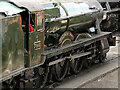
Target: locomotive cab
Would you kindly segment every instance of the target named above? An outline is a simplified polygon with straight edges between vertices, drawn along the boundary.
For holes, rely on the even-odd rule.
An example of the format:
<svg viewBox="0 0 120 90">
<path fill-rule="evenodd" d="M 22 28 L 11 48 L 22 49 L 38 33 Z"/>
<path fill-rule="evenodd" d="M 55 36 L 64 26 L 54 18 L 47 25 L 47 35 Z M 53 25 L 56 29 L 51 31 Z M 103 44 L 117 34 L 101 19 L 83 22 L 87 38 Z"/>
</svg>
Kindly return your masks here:
<svg viewBox="0 0 120 90">
<path fill-rule="evenodd" d="M 25 65 L 26 67 L 33 66 L 37 64 L 39 64 L 43 62 L 40 60 L 43 60 L 42 56 L 44 49 L 43 47 L 44 43 L 43 45 L 44 41 L 44 10 L 36 11 L 37 10 L 31 11 L 29 12 L 27 9 L 26 11 L 21 13 L 22 21 L 22 26 L 24 33 L 25 41 L 24 39 L 25 44 L 24 42 L 25 51 L 24 49 L 25 53 Z"/>
<path fill-rule="evenodd" d="M 30 2 L 29 0 L 25 2 L 24 2 L 17 0 L 13 2 L 12 0 L 9 1 L 11 2 L 20 9 L 24 9 L 24 11 L 20 12 L 19 15 L 20 15 L 22 20 L 21 21 L 22 26 L 21 28 L 23 29 L 24 35 L 24 55 L 25 61 L 24 59 L 25 67 L 31 67 L 40 64 L 40 65 L 44 63 L 44 60 L 42 56 L 44 51 L 44 46 L 43 48 L 44 44 L 44 10 L 42 8 L 40 3 L 36 2 Z M 31 7 L 32 6 L 34 7 Z"/>
<path fill-rule="evenodd" d="M 29 33 L 28 37 L 29 35 L 28 40 L 28 46 L 29 44 L 28 48 L 29 46 L 28 52 L 29 50 L 29 55 L 28 59 L 29 57 L 27 64 L 26 62 L 27 66 L 34 66 L 34 65 L 42 63 L 43 57 L 42 59 L 42 55 L 44 50 L 43 45 L 44 47 L 44 11 L 39 11 L 41 12 L 31 12 L 29 15 L 29 26 L 28 35 Z"/>
</svg>

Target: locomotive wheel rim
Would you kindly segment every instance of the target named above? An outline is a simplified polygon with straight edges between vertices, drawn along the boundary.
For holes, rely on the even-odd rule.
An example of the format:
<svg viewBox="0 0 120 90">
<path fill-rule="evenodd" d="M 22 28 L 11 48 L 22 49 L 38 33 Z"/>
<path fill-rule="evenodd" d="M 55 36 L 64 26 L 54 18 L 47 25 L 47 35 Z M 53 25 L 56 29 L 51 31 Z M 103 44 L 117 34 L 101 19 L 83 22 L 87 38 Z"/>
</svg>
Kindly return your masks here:
<svg viewBox="0 0 120 90">
<path fill-rule="evenodd" d="M 54 71 L 56 71 L 54 73 L 55 74 L 55 79 L 56 81 L 62 81 L 66 75 L 68 70 L 68 65 L 69 65 L 69 62 L 68 61 L 64 61 L 57 64 L 55 65 L 54 66 L 53 68 L 54 68 Z M 63 63 L 64 62 L 64 64 Z M 62 66 L 62 65 L 64 65 Z M 61 63 L 62 63 L 62 64 Z"/>
<path fill-rule="evenodd" d="M 70 43 L 72 43 L 71 39 L 67 39 L 63 40 L 63 42 L 61 43 L 61 47 L 62 47 L 69 44 Z"/>
<path fill-rule="evenodd" d="M 78 60 L 81 58 L 77 59 L 72 59 L 71 64 L 71 72 L 75 74 L 78 74 L 81 70 L 83 66 L 83 61 L 82 60 Z"/>
<path fill-rule="evenodd" d="M 85 58 L 82 59 L 86 59 L 84 61 L 84 67 L 87 69 L 91 67 L 91 61 Z"/>
<path fill-rule="evenodd" d="M 79 41 L 80 40 L 82 35 L 80 34 L 76 37 L 75 41 Z"/>
<path fill-rule="evenodd" d="M 47 81 L 48 76 L 49 68 L 48 66 L 44 67 L 39 67 L 40 68 L 36 71 L 35 72 L 34 77 L 38 79 L 34 80 L 34 88 L 43 88 L 45 85 Z M 42 68 L 43 72 L 41 72 L 41 68 Z M 40 72 L 39 73 L 39 71 L 40 71 Z"/>
<path fill-rule="evenodd" d="M 47 81 L 47 85 L 50 84 L 54 83 L 53 82 L 53 72 L 49 72 L 48 75 Z M 53 71 L 53 66 L 50 66 L 49 69 L 49 71 Z"/>
</svg>

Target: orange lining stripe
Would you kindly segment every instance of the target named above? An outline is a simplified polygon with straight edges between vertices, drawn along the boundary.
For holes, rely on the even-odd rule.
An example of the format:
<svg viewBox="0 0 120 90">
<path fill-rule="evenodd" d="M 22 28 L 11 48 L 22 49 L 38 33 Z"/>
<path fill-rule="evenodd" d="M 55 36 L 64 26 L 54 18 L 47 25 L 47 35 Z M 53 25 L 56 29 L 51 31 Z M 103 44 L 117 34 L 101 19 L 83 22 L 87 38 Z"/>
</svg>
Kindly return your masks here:
<svg viewBox="0 0 120 90">
<path fill-rule="evenodd" d="M 75 23 L 78 23 L 82 21 L 80 21 L 75 21 Z"/>
</svg>

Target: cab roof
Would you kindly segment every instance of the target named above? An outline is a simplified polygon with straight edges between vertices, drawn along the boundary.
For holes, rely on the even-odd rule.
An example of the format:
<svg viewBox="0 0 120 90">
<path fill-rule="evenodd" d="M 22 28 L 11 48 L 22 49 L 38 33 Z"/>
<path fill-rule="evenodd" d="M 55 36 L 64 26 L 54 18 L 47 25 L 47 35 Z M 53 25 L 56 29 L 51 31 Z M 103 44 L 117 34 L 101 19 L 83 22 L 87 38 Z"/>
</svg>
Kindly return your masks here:
<svg viewBox="0 0 120 90">
<path fill-rule="evenodd" d="M 29 10 L 31 12 L 43 10 L 42 6 L 41 5 L 40 0 L 3 0 L 6 1 L 10 2 L 21 8 L 25 8 Z"/>
<path fill-rule="evenodd" d="M 15 5 L 5 1 L 0 1 L 0 13 L 4 13 L 6 15 L 11 15 L 19 13 L 24 11 L 24 9 L 22 9 L 16 6 Z"/>
</svg>

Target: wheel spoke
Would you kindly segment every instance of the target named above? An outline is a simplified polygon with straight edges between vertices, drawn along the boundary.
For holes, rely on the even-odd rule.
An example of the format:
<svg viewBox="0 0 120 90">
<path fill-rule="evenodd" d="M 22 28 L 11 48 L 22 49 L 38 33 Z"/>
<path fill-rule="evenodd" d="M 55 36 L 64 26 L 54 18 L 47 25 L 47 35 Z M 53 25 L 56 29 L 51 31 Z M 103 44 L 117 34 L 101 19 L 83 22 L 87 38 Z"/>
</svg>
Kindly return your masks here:
<svg viewBox="0 0 120 90">
<path fill-rule="evenodd" d="M 54 72 L 55 80 L 58 81 L 62 81 L 67 73 L 68 67 L 68 61 L 64 61 L 64 62 L 65 63 L 61 62 L 55 65 L 54 65 L 53 69 L 54 67 Z"/>
<path fill-rule="evenodd" d="M 83 61 L 79 59 L 74 59 L 76 60 L 72 60 L 71 65 L 71 73 L 78 74 L 81 70 L 83 65 Z"/>
<path fill-rule="evenodd" d="M 87 69 L 91 67 L 91 60 L 87 59 L 85 58 L 87 57 L 83 57 L 84 63 L 84 67 Z"/>
</svg>

